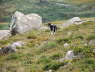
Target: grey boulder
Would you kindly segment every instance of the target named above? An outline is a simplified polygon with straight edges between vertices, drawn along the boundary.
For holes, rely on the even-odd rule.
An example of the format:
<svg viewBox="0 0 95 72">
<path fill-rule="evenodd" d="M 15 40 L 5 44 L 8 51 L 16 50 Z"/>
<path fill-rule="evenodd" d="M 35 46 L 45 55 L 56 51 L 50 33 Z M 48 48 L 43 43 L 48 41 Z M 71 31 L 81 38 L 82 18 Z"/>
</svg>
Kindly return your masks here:
<svg viewBox="0 0 95 72">
<path fill-rule="evenodd" d="M 13 14 L 10 27 L 11 34 L 15 35 L 16 34 L 18 33 L 21 34 L 25 32 L 29 31 L 33 29 L 40 29 L 41 26 L 42 28 L 42 17 L 37 14 L 33 13 L 25 15 L 22 13 L 18 11 L 17 11 Z"/>
</svg>

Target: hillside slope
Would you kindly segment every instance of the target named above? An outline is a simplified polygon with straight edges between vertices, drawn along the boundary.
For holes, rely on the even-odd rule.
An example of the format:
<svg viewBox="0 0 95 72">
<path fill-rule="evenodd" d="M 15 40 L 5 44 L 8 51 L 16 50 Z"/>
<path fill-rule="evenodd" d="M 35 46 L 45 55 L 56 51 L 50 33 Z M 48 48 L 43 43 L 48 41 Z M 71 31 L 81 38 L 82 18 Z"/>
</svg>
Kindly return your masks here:
<svg viewBox="0 0 95 72">
<path fill-rule="evenodd" d="M 95 16 L 95 1 L 93 0 L 81 0 L 83 1 L 75 0 L 63 0 L 65 1 L 61 0 L 56 0 L 58 1 L 52 0 L 48 0 L 48 3 L 39 3 L 39 0 L 3 0 L 5 1 L 1 3 L 0 8 L 1 12 L 0 10 L 0 21 L 10 21 L 11 15 L 17 10 L 22 12 L 26 14 L 31 13 L 36 13 L 40 14 L 43 18 L 43 20 L 44 22 L 49 21 L 61 20 L 69 18 L 76 16 L 85 17 L 91 17 Z M 65 6 L 61 4 L 66 4 Z M 56 4 L 57 3 L 59 4 Z"/>
<path fill-rule="evenodd" d="M 90 22 L 79 25 L 74 25 L 64 29 L 61 29 L 59 28 L 55 36 L 49 34 L 51 33 L 48 30 L 44 31 L 37 31 L 35 30 L 28 33 L 26 33 L 22 35 L 18 35 L 11 37 L 7 40 L 1 40 L 0 43 L 0 47 L 6 46 L 7 45 L 13 42 L 18 41 L 22 41 L 27 43 L 22 47 L 18 48 L 18 51 L 15 53 L 9 54 L 4 56 L 0 56 L 0 71 L 3 72 L 44 72 L 48 70 L 54 70 L 54 72 L 94 72 L 95 70 L 95 52 L 94 54 L 93 50 L 95 46 L 85 45 L 88 41 L 93 40 L 95 39 L 95 22 Z M 65 57 L 66 52 L 70 50 L 73 50 L 75 54 L 76 55 L 81 54 L 82 56 L 83 57 L 70 61 L 69 60 L 67 61 L 59 62 L 58 60 L 64 57 Z M 63 45 L 66 43 L 70 44 L 69 45 L 69 46 L 65 48 Z M 69 63 L 69 65 L 65 65 L 65 63 Z"/>
</svg>

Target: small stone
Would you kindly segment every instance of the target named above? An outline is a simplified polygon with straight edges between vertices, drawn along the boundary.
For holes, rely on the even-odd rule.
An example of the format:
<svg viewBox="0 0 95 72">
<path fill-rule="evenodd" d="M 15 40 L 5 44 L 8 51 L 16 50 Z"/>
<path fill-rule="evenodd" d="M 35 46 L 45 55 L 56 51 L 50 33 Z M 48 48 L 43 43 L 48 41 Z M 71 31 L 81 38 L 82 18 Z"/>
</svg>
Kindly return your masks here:
<svg viewBox="0 0 95 72">
<path fill-rule="evenodd" d="M 24 42 L 20 41 L 19 41 L 12 43 L 12 45 L 10 46 L 15 47 L 13 46 L 18 47 L 22 47 L 24 44 Z"/>
<path fill-rule="evenodd" d="M 67 52 L 65 57 L 60 59 L 59 58 L 59 62 L 63 62 L 65 60 L 73 60 L 75 58 L 74 54 L 72 50 L 71 50 Z"/>
<path fill-rule="evenodd" d="M 82 24 L 84 22 L 78 17 L 74 17 L 68 20 L 68 21 L 63 24 L 63 26 L 64 28 L 74 24 L 79 25 L 77 24 Z"/>
<path fill-rule="evenodd" d="M 88 43 L 88 45 L 93 46 L 95 46 L 95 38 L 94 40 L 90 40 Z"/>
<path fill-rule="evenodd" d="M 75 57 L 73 51 L 71 50 L 67 52 L 65 58 L 63 59 L 67 60 L 71 60 Z"/>
<path fill-rule="evenodd" d="M 95 53 L 95 49 L 93 49 L 93 53 Z"/>
<path fill-rule="evenodd" d="M 67 47 L 69 47 L 69 45 L 70 44 L 66 43 L 64 45 L 65 49 Z"/>
</svg>

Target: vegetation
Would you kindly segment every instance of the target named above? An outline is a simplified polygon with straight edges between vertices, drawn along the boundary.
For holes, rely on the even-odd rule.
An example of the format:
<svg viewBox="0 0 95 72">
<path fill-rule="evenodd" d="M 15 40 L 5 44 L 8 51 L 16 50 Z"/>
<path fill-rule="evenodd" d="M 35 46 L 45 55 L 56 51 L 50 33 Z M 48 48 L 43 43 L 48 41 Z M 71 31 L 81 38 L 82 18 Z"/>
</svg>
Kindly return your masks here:
<svg viewBox="0 0 95 72">
<path fill-rule="evenodd" d="M 4 71 L 5 69 L 6 71 L 7 72 L 14 72 L 18 71 L 23 72 L 43 72 L 49 70 L 53 70 L 55 72 L 94 72 L 95 68 L 95 53 L 93 51 L 94 46 L 88 46 L 90 45 L 85 46 L 85 43 L 87 43 L 88 38 L 91 39 L 93 39 L 94 38 L 95 26 L 94 22 L 90 22 L 79 25 L 74 25 L 64 29 L 59 29 L 55 36 L 50 35 L 50 32 L 48 31 L 36 31 L 36 30 L 26 33 L 22 35 L 18 35 L 11 37 L 7 40 L 0 40 L 0 47 L 3 47 L 16 41 L 22 41 L 27 43 L 22 47 L 18 48 L 18 51 L 15 53 L 9 54 L 4 56 L 0 56 L 0 70 Z M 68 61 L 60 62 L 58 60 L 64 57 L 66 53 L 69 50 L 73 50 L 75 54 L 76 55 L 80 55 L 81 57 L 72 61 Z M 68 43 L 70 46 L 66 48 L 62 45 L 65 43 Z M 72 35 L 68 36 L 68 32 L 72 32 Z M 66 64 L 69 63 L 71 64 Z"/>
<path fill-rule="evenodd" d="M 95 15 L 95 8 L 94 10 L 95 1 L 93 0 L 81 0 L 83 1 L 75 0 L 71 0 L 73 1 L 67 0 L 56 0 L 58 1 L 52 0 L 48 0 L 48 3 L 40 3 L 40 0 L 2 0 L 2 2 L 0 1 L 1 2 L 0 9 L 1 10 L 0 13 L 0 21 L 3 22 L 1 21 L 6 22 L 4 21 L 9 22 L 13 13 L 18 10 L 19 11 L 20 11 L 26 14 L 31 13 L 37 13 L 43 17 L 43 20 L 44 22 L 51 21 L 67 19 L 75 16 L 84 17 L 94 17 Z M 60 4 L 67 4 L 67 6 L 61 5 Z M 59 4 L 55 4 L 58 3 L 59 3 Z"/>
<path fill-rule="evenodd" d="M 46 22 L 51 22 L 55 24 L 58 24 L 59 27 L 57 33 L 53 36 L 54 35 L 50 35 L 50 30 L 42 31 L 33 30 L 24 34 L 13 36 L 5 40 L 0 40 L 0 48 L 8 45 L 12 43 L 17 41 L 21 41 L 25 42 L 25 45 L 21 47 L 17 48 L 19 50 L 15 53 L 13 53 L 5 55 L 1 55 L 0 58 L 0 72 L 44 72 L 49 70 L 53 70 L 55 72 L 94 72 L 95 70 L 95 52 L 93 52 L 93 50 L 95 47 L 95 45 L 92 46 L 87 43 L 91 40 L 95 40 L 95 22 L 87 22 L 80 25 L 73 25 L 67 28 L 63 29 L 60 28 L 60 24 L 62 24 L 66 19 L 71 18 L 75 16 L 77 16 L 81 17 L 85 20 L 86 19 L 93 20 L 91 19 L 95 20 L 94 15 L 95 17 L 95 1 L 93 0 L 51 0 L 46 0 L 49 2 L 41 3 L 43 1 L 39 0 L 0 0 L 0 28 L 1 30 L 5 29 L 9 29 L 9 25 L 10 23 L 11 17 L 16 10 L 20 11 L 26 14 L 31 13 L 37 13 L 43 17 L 43 21 Z M 73 60 L 69 60 L 67 61 L 65 60 L 62 62 L 59 61 L 60 59 L 65 57 L 66 53 L 69 50 L 73 50 L 75 55 L 79 56 L 80 57 Z M 66 43 L 70 44 L 69 45 L 69 46 L 65 48 L 64 45 Z M 66 4 L 67 6 L 62 5 L 62 4 Z"/>
</svg>

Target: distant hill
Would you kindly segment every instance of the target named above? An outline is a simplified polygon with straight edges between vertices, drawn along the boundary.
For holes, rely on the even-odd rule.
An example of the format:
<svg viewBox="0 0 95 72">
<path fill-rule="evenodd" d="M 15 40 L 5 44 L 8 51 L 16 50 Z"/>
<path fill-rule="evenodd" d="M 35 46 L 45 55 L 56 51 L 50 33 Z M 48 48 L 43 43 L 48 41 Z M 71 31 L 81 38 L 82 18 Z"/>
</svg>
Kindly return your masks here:
<svg viewBox="0 0 95 72">
<path fill-rule="evenodd" d="M 49 2 L 47 3 L 40 3 L 40 0 L 2 0 L 0 3 L 0 21 L 10 21 L 10 18 L 13 13 L 17 10 L 26 13 L 24 14 L 31 13 L 36 13 L 40 14 L 43 18 L 44 23 L 45 22 L 47 21 L 60 20 L 70 18 L 75 16 L 86 17 L 91 17 L 95 16 L 95 1 L 93 0 L 80 0 L 82 1 L 78 0 L 56 0 L 58 1 L 52 0 L 46 0 Z M 60 3 L 58 4 L 55 3 Z"/>
</svg>

